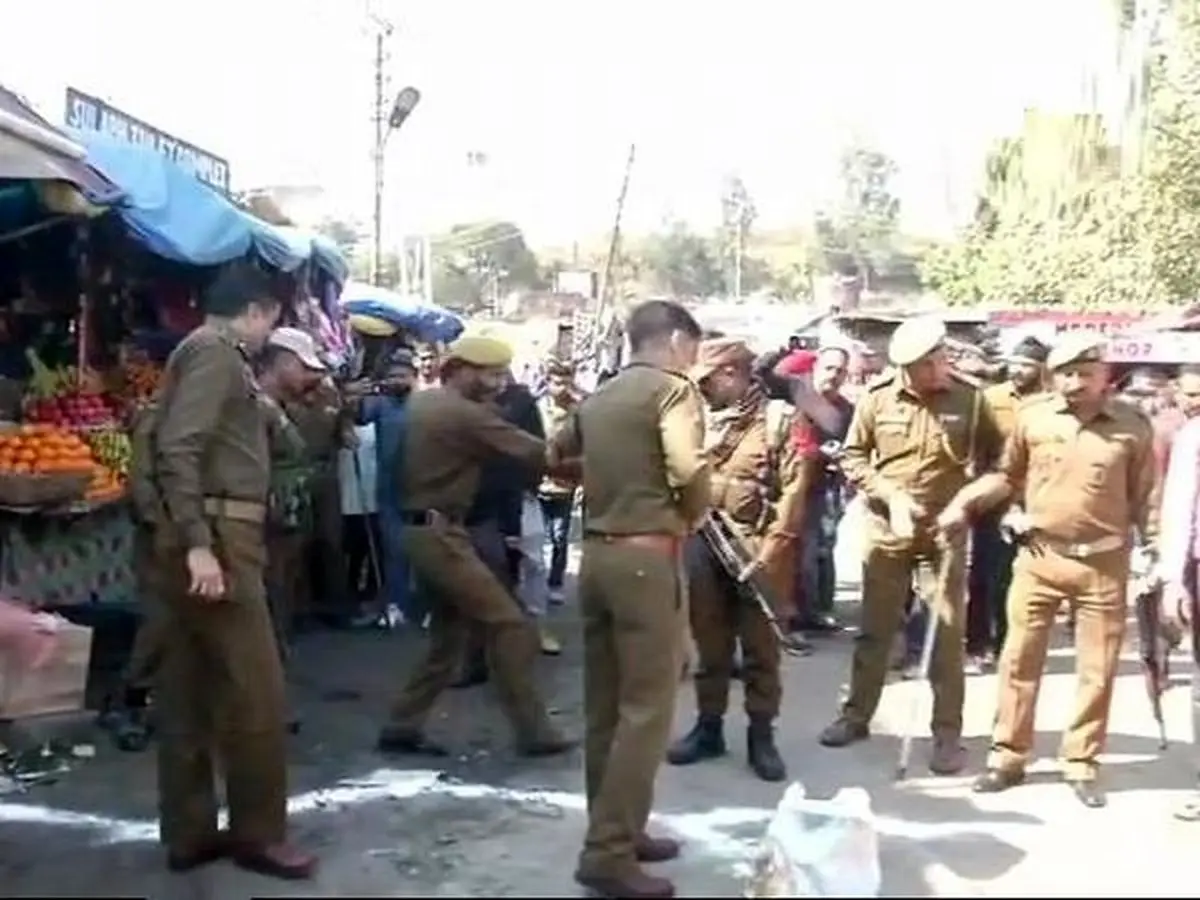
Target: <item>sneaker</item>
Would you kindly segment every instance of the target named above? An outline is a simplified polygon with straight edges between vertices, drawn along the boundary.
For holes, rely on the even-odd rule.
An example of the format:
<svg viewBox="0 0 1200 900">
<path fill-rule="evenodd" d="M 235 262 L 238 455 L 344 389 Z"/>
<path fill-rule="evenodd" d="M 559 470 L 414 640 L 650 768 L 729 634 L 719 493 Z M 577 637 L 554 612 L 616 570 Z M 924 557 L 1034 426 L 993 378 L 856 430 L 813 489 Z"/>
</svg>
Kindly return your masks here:
<svg viewBox="0 0 1200 900">
<path fill-rule="evenodd" d="M 561 587 L 549 587 L 547 593 L 547 599 L 550 604 L 556 606 L 562 606 L 565 602 L 565 590 Z"/>
<path fill-rule="evenodd" d="M 544 625 L 539 628 L 539 636 L 540 650 L 543 655 L 552 656 L 557 656 L 561 654 L 562 650 L 562 645 L 559 639 Z"/>
</svg>

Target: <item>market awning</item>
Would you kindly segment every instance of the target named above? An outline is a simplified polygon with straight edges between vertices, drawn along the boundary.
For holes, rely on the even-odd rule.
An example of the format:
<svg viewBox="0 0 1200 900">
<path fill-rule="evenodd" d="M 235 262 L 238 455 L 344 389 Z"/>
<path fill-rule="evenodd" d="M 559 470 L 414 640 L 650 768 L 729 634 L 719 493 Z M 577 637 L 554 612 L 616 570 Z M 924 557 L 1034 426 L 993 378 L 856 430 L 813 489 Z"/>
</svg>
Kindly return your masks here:
<svg viewBox="0 0 1200 900">
<path fill-rule="evenodd" d="M 149 251 L 166 258 L 198 266 L 219 265 L 254 253 L 270 266 L 285 272 L 293 271 L 315 254 L 312 239 L 301 239 L 258 219 L 154 149 L 127 144 L 93 132 L 74 132 L 75 138 L 86 146 L 88 162 L 125 191 L 125 197 L 116 209 L 131 232 Z"/>
<path fill-rule="evenodd" d="M 85 163 L 85 150 L 80 144 L 49 123 L 11 91 L 0 86 L 0 180 L 49 181 L 63 181 L 78 189 L 90 203 L 104 206 L 120 198 L 121 190 Z"/>
<path fill-rule="evenodd" d="M 225 263 L 246 256 L 252 249 L 253 231 L 243 212 L 223 196 L 153 149 L 118 142 L 100 133 L 75 131 L 74 135 L 86 148 L 89 163 L 126 192 L 117 211 L 134 236 L 153 253 L 176 261 L 203 266 Z"/>
</svg>

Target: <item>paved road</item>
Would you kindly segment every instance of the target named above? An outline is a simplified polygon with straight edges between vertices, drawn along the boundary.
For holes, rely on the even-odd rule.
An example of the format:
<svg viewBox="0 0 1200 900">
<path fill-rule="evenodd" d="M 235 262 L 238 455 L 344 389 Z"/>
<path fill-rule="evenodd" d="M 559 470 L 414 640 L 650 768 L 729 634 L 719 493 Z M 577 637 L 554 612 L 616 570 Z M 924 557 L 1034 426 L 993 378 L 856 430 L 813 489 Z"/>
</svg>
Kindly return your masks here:
<svg viewBox="0 0 1200 900">
<path fill-rule="evenodd" d="M 434 730 L 462 750 L 444 773 L 404 769 L 371 753 L 370 744 L 389 695 L 419 647 L 419 637 L 395 633 L 321 635 L 301 645 L 298 695 L 306 717 L 293 754 L 295 833 L 322 854 L 322 874 L 313 884 L 283 885 L 221 865 L 187 876 L 165 875 L 154 839 L 153 759 L 150 755 L 122 754 L 106 747 L 56 784 L 0 798 L 0 880 L 6 896 L 138 896 L 234 900 L 255 896 L 577 896 L 570 876 L 583 827 L 579 758 L 530 765 L 513 758 L 507 734 L 486 687 L 457 693 L 442 706 Z M 822 750 L 814 738 L 833 713 L 848 666 L 849 641 L 828 639 L 812 658 L 789 661 L 781 744 L 795 777 L 817 796 L 854 784 L 867 788 L 880 819 L 883 892 L 888 895 L 1129 895 L 1190 896 L 1196 828 L 1173 822 L 1168 811 L 1189 783 L 1185 690 L 1174 690 L 1167 701 L 1176 744 L 1160 755 L 1133 656 L 1128 654 L 1118 688 L 1106 775 L 1112 794 L 1107 810 L 1084 811 L 1055 779 L 1049 762 L 1040 763 L 1030 784 L 999 797 L 973 797 L 968 778 L 933 778 L 920 766 L 903 786 L 892 782 L 899 726 L 918 687 L 903 682 L 888 686 L 873 740 L 845 751 Z M 686 896 L 732 896 L 738 892 L 743 868 L 782 790 L 756 782 L 744 768 L 740 715 L 733 715 L 734 751 L 727 760 L 688 769 L 664 769 L 659 781 L 660 826 L 685 838 L 688 850 L 682 859 L 664 867 Z M 557 622 L 569 642 L 565 656 L 542 662 L 542 681 L 566 727 L 579 728 L 579 637 L 569 606 Z M 1038 722 L 1040 748 L 1049 759 L 1072 698 L 1071 651 L 1062 646 L 1050 661 Z M 994 678 L 970 679 L 966 727 L 974 762 L 981 762 L 993 708 Z M 845 525 L 844 572 L 853 571 L 857 530 L 852 520 Z M 689 689 L 680 693 L 679 728 L 685 727 L 693 713 Z"/>
</svg>

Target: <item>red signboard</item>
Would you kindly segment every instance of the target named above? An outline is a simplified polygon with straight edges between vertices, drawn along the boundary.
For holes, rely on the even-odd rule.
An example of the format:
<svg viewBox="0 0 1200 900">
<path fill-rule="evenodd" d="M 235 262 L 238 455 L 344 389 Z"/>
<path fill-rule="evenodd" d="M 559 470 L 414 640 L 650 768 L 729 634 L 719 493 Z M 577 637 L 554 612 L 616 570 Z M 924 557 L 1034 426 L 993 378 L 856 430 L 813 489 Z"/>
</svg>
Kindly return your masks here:
<svg viewBox="0 0 1200 900">
<path fill-rule="evenodd" d="M 1041 310 L 1014 309 L 989 312 L 988 325 L 1003 328 L 1040 327 L 1053 327 L 1056 332 L 1087 330 L 1110 334 L 1117 334 L 1133 329 L 1148 317 L 1148 313 L 1136 311 L 1108 312 L 1100 311 L 1080 311 L 1076 312 L 1049 309 Z"/>
</svg>

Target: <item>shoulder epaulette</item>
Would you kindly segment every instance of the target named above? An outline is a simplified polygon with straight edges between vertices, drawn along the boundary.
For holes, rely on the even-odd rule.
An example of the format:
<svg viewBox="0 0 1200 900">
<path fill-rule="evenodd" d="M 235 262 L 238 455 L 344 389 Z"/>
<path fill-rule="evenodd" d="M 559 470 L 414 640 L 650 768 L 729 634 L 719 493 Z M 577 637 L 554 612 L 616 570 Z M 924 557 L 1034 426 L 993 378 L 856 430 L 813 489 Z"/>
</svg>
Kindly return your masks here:
<svg viewBox="0 0 1200 900">
<path fill-rule="evenodd" d="M 867 383 L 865 388 L 868 392 L 872 392 L 888 386 L 894 383 L 896 378 L 896 371 L 892 369 L 888 369 L 876 376 Z"/>
</svg>

